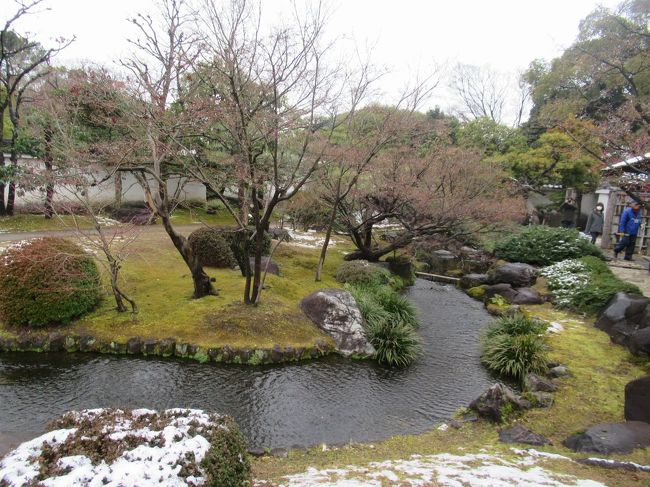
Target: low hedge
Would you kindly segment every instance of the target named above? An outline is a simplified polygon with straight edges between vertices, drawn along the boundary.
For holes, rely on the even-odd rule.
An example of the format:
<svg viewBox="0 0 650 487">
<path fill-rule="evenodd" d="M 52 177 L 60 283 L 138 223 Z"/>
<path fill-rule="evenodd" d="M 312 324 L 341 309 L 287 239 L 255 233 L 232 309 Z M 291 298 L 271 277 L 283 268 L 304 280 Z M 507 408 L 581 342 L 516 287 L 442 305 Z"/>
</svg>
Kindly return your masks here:
<svg viewBox="0 0 650 487">
<path fill-rule="evenodd" d="M 535 265 L 545 266 L 568 259 L 586 256 L 594 256 L 604 260 L 602 251 L 576 230 L 551 227 L 540 225 L 526 227 L 522 232 L 507 236 L 495 245 L 494 252 L 497 257 L 513 262 L 522 262 Z"/>
<path fill-rule="evenodd" d="M 94 260 L 77 245 L 64 239 L 48 237 L 29 241 L 9 248 L 0 258 L 0 318 L 6 324 L 11 325 L 37 327 L 53 324 L 66 324 L 94 308 L 101 298 L 102 292 L 100 275 Z"/>
</svg>

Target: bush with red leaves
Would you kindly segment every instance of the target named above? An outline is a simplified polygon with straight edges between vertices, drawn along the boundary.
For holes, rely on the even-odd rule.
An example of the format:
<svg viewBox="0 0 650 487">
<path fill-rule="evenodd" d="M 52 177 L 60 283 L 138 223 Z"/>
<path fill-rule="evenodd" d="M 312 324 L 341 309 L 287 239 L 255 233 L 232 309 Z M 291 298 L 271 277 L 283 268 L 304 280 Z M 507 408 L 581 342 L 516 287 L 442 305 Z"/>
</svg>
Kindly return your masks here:
<svg viewBox="0 0 650 487">
<path fill-rule="evenodd" d="M 83 251 L 79 246 L 64 239 L 48 237 L 15 244 L 4 252 L 0 257 L 0 320 L 8 325 L 36 327 L 54 324 L 65 324 L 91 310 L 101 300 L 101 282 L 99 273 L 93 258 Z"/>
</svg>

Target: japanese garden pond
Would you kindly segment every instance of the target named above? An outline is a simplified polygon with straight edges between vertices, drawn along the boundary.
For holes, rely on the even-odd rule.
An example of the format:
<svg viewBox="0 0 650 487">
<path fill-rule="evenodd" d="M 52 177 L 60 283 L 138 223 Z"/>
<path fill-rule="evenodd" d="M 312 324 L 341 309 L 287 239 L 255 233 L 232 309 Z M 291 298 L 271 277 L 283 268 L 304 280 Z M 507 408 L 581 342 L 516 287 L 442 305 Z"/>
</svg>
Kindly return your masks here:
<svg viewBox="0 0 650 487">
<path fill-rule="evenodd" d="M 479 362 L 479 346 L 481 331 L 491 320 L 481 304 L 452 287 L 419 280 L 406 294 L 420 312 L 421 326 L 418 331 L 423 341 L 424 355 L 407 369 L 389 369 L 368 361 L 355 361 L 333 356 L 309 362 L 257 367 L 198 363 L 184 360 L 103 355 L 56 353 L 0 353 L 0 454 L 5 453 L 9 446 L 40 434 L 48 422 L 69 409 L 108 407 L 165 409 L 175 407 L 189 407 L 230 414 L 237 420 L 251 447 L 269 448 L 379 440 L 397 434 L 418 434 L 451 417 L 458 408 L 466 405 L 491 384 L 491 378 Z"/>
</svg>

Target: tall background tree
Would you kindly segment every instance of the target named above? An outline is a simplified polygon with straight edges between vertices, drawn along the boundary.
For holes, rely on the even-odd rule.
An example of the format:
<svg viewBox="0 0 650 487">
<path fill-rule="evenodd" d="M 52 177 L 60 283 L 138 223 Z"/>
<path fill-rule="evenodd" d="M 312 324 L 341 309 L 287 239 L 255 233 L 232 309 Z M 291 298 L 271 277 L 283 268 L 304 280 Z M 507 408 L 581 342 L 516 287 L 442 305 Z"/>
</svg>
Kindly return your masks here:
<svg viewBox="0 0 650 487">
<path fill-rule="evenodd" d="M 525 75 L 531 84 L 534 105 L 528 125 L 533 138 L 539 137 L 544 130 L 553 128 L 562 131 L 590 157 L 597 159 L 604 165 L 646 154 L 650 149 L 650 32 L 648 28 L 650 17 L 650 3 L 646 0 L 627 0 L 614 10 L 599 7 L 582 21 L 577 39 L 562 55 L 551 62 L 535 61 Z M 624 179 L 621 173 L 615 181 L 634 198 L 638 200 L 639 181 L 648 176 L 648 162 L 627 168 L 641 177 Z M 584 131 L 587 127 L 591 133 L 585 144 Z M 594 139 L 601 142 L 598 150 L 594 150 Z"/>
<path fill-rule="evenodd" d="M 15 32 L 14 26 L 19 19 L 34 12 L 44 0 L 35 0 L 31 2 L 15 2 L 17 9 L 5 22 L 0 33 L 0 138 L 0 198 L 0 214 L 13 215 L 16 193 L 16 180 L 19 171 L 18 162 L 19 145 L 18 141 L 21 129 L 21 115 L 30 86 L 48 73 L 50 59 L 72 42 L 60 39 L 55 47 L 45 48 L 35 41 Z M 5 125 L 6 119 L 7 115 L 10 123 L 10 137 L 8 144 L 4 144 Z M 9 150 L 10 164 L 7 168 L 4 154 L 5 149 Z M 7 195 L 5 205 L 5 192 L 8 188 Z"/>
</svg>

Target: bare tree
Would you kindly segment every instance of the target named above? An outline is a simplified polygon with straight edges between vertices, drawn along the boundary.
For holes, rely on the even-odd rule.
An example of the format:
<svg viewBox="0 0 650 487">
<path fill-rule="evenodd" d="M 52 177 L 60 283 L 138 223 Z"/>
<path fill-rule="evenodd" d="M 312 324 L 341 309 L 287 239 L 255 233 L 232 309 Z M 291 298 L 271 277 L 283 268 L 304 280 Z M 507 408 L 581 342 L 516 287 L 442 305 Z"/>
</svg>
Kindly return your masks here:
<svg viewBox="0 0 650 487">
<path fill-rule="evenodd" d="M 177 231 L 171 221 L 172 214 L 181 196 L 188 174 L 187 166 L 193 160 L 193 156 L 186 146 L 185 137 L 200 131 L 205 119 L 199 104 L 186 103 L 193 95 L 185 90 L 191 85 L 185 84 L 197 55 L 197 39 L 190 31 L 192 19 L 183 0 L 169 0 L 161 4 L 158 20 L 148 15 L 139 15 L 131 21 L 139 33 L 139 37 L 131 42 L 136 49 L 135 55 L 124 61 L 123 65 L 130 74 L 126 81 L 128 87 L 127 106 L 122 115 L 126 136 L 122 146 L 111 151 L 113 170 L 133 172 L 145 194 L 146 203 L 160 219 L 166 232 L 191 272 L 194 286 L 194 297 L 199 298 L 216 293 L 211 278 L 207 275 L 185 236 Z"/>
<path fill-rule="evenodd" d="M 264 233 L 268 231 L 273 212 L 279 204 L 290 199 L 305 187 L 325 161 L 328 143 L 337 127 L 343 124 L 360 98 L 343 96 L 349 81 L 338 67 L 327 62 L 331 45 L 324 41 L 324 28 L 326 17 L 322 4 L 317 3 L 304 13 L 296 8 L 289 26 L 275 26 L 266 32 L 262 29 L 260 2 L 233 0 L 224 10 L 213 0 L 206 0 L 201 10 L 200 29 L 205 35 L 201 61 L 194 72 L 211 94 L 215 124 L 210 137 L 230 162 L 238 189 L 244 188 L 250 205 L 252 228 L 250 232 L 253 267 L 245 270 L 246 278 L 244 297 L 246 303 L 259 303 L 262 290 L 262 254 L 264 247 Z M 206 183 L 225 200 L 220 185 L 211 182 L 219 178 L 219 169 L 204 165 L 193 168 L 192 174 Z M 247 225 L 242 216 L 234 215 L 241 229 Z"/>
<path fill-rule="evenodd" d="M 439 146 L 427 151 L 422 156 L 422 146 L 408 141 L 383 152 L 378 158 L 373 170 L 361 179 L 339 206 L 341 220 L 357 250 L 347 255 L 346 260 L 361 259 L 376 261 L 384 255 L 401 248 L 420 238 L 433 235 L 440 235 L 462 239 L 492 228 L 500 222 L 520 217 L 523 213 L 523 203 L 505 183 L 507 178 L 496 164 L 481 160 L 481 153 L 446 145 Z M 394 223 L 394 235 L 387 241 L 377 240 L 374 230 L 381 224 Z"/>
<path fill-rule="evenodd" d="M 503 118 L 510 94 L 510 81 L 502 74 L 490 68 L 464 64 L 457 64 L 451 77 L 451 87 L 458 97 L 462 105 L 462 114 L 471 118 L 488 118 L 497 123 L 502 123 Z"/>
</svg>

